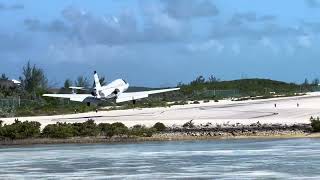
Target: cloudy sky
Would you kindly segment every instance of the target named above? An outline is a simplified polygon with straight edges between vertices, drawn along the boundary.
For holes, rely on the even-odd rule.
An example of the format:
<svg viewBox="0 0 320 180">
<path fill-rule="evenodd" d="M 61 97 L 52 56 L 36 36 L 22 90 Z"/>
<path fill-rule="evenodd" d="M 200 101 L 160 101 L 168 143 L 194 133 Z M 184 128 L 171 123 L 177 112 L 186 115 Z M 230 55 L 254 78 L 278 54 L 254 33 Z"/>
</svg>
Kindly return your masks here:
<svg viewBox="0 0 320 180">
<path fill-rule="evenodd" d="M 320 49 L 319 45 L 320 19 L 320 0 L 198 0 L 120 0 L 48 0 L 44 1 L 34 0 L 0 0 L 0 73 L 5 73 L 14 78 L 18 77 L 21 72 L 21 66 L 29 60 L 45 69 L 51 84 L 61 84 L 67 78 L 74 78 L 79 75 L 91 76 L 94 69 L 101 74 L 105 75 L 108 81 L 117 78 L 125 78 L 133 85 L 160 86 L 176 85 L 178 81 L 188 82 L 198 75 L 208 76 L 212 74 L 224 80 L 255 77 L 276 79 L 291 82 L 301 82 L 306 78 L 320 77 Z"/>
</svg>

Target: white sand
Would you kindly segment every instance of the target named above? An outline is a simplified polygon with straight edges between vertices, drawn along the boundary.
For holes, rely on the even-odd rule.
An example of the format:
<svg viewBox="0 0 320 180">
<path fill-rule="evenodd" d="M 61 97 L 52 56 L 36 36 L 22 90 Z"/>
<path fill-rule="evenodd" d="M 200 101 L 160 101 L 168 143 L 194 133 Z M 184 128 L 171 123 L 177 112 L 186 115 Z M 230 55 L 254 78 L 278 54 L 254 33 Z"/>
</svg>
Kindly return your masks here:
<svg viewBox="0 0 320 180">
<path fill-rule="evenodd" d="M 180 126 L 191 120 L 196 124 L 204 124 L 208 123 L 217 124 L 234 124 L 238 123 L 245 124 L 249 124 L 258 122 L 262 123 L 285 124 L 308 123 L 311 116 L 320 116 L 320 93 L 309 93 L 308 95 L 301 97 L 294 97 L 259 100 L 253 100 L 236 102 L 225 100 L 218 102 L 211 101 L 208 103 L 194 104 L 174 106 L 166 108 L 152 108 L 138 109 L 122 110 L 94 112 L 66 115 L 49 116 L 27 117 L 19 117 L 19 121 L 37 121 L 41 123 L 43 127 L 48 124 L 59 122 L 82 122 L 88 120 L 89 118 L 94 120 L 98 123 L 105 122 L 105 123 L 122 122 L 128 126 L 132 126 L 138 124 L 143 124 L 147 126 L 151 126 L 157 122 L 161 122 L 168 126 L 177 125 L 175 126 Z M 9 124 L 13 122 L 15 118 L 1 118 L 5 123 Z M 277 105 L 276 109 L 274 106 L 275 102 Z M 297 103 L 299 103 L 299 107 L 297 107 Z"/>
</svg>

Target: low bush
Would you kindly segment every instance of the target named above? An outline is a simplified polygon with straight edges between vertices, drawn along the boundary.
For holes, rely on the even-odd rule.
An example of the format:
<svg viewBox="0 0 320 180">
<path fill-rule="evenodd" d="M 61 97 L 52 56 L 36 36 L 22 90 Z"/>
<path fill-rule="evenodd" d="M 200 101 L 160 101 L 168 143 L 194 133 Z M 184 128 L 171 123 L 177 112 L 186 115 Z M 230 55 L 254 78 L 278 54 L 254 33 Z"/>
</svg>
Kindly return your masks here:
<svg viewBox="0 0 320 180">
<path fill-rule="evenodd" d="M 76 134 L 76 132 L 73 125 L 69 123 L 62 123 L 58 122 L 55 124 L 50 124 L 46 126 L 45 127 L 42 132 L 42 136 L 44 137 L 53 138 L 65 138 L 74 137 Z"/>
<path fill-rule="evenodd" d="M 191 121 L 193 120 L 189 121 L 182 125 L 184 126 L 181 127 L 186 128 L 194 128 L 195 126 L 193 122 Z"/>
<path fill-rule="evenodd" d="M 153 127 L 156 131 L 160 132 L 166 130 L 166 126 L 162 123 L 158 122 L 156 124 L 155 123 Z"/>
<path fill-rule="evenodd" d="M 189 103 L 185 101 L 184 101 L 176 101 L 172 104 L 170 105 L 184 105 Z"/>
<path fill-rule="evenodd" d="M 104 132 L 106 136 L 110 137 L 115 136 L 121 136 L 119 137 L 126 135 L 128 135 L 128 127 L 126 127 L 123 123 L 117 122 L 110 125 L 111 126 L 106 126 L 106 128 Z"/>
<path fill-rule="evenodd" d="M 319 117 L 315 118 L 311 117 L 310 119 L 311 123 L 311 125 L 313 132 L 320 132 L 320 118 Z"/>
<path fill-rule="evenodd" d="M 89 119 L 88 121 L 81 123 L 74 123 L 73 126 L 74 129 L 76 134 L 74 135 L 79 136 L 97 136 L 99 133 L 99 129 L 96 124 L 92 119 Z"/>
<path fill-rule="evenodd" d="M 109 130 L 110 132 L 111 128 L 111 124 L 109 123 L 100 123 L 98 126 L 98 128 L 100 132 L 101 135 L 103 136 L 107 136 Z"/>
<path fill-rule="evenodd" d="M 26 121 L 22 122 L 17 119 L 16 119 L 14 123 L 10 125 L 3 125 L 3 127 L 1 123 L 0 130 L 0 136 L 3 140 L 4 138 L 17 139 L 22 139 L 38 137 L 40 134 L 40 128 L 41 124 L 39 122 L 31 121 Z"/>
<path fill-rule="evenodd" d="M 123 123 L 117 122 L 115 123 L 113 123 L 111 127 L 113 128 L 114 134 L 115 135 L 119 136 L 123 136 L 128 134 L 128 127 L 126 127 Z"/>
<path fill-rule="evenodd" d="M 139 137 L 151 137 L 156 130 L 152 128 L 147 128 L 144 126 L 140 125 L 137 125 L 133 126 L 130 130 L 130 135 L 131 135 Z"/>
</svg>

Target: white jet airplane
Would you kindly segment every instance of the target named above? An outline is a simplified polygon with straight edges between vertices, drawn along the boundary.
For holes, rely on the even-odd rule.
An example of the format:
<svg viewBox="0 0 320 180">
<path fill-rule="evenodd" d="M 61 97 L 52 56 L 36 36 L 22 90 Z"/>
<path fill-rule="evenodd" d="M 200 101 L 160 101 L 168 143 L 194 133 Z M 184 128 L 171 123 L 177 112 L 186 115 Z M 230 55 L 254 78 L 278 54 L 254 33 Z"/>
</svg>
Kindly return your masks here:
<svg viewBox="0 0 320 180">
<path fill-rule="evenodd" d="M 118 103 L 122 102 L 131 101 L 132 101 L 134 105 L 137 99 L 147 98 L 149 95 L 153 94 L 162 93 L 166 92 L 179 90 L 181 88 L 175 88 L 155 90 L 148 91 L 134 92 L 124 92 L 128 89 L 129 85 L 127 82 L 122 79 L 118 79 L 113 81 L 107 85 L 105 86 L 101 86 L 100 83 L 99 78 L 96 71 L 94 73 L 94 78 L 95 86 L 91 94 L 76 94 L 73 90 L 83 90 L 85 89 L 82 87 L 70 87 L 73 91 L 73 94 L 45 94 L 42 96 L 51 97 L 64 98 L 69 99 L 72 101 L 82 102 L 87 103 L 88 107 L 92 103 L 98 103 L 99 101 L 114 100 L 115 98 L 115 102 Z"/>
</svg>

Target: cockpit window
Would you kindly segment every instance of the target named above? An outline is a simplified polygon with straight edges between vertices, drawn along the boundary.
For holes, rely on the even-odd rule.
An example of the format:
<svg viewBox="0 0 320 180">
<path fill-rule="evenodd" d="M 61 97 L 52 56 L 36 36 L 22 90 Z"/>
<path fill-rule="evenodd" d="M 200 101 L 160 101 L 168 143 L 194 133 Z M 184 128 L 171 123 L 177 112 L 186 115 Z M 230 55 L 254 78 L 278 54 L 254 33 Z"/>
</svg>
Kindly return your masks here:
<svg viewBox="0 0 320 180">
<path fill-rule="evenodd" d="M 123 78 L 122 80 L 127 84 L 127 83 Z"/>
</svg>

